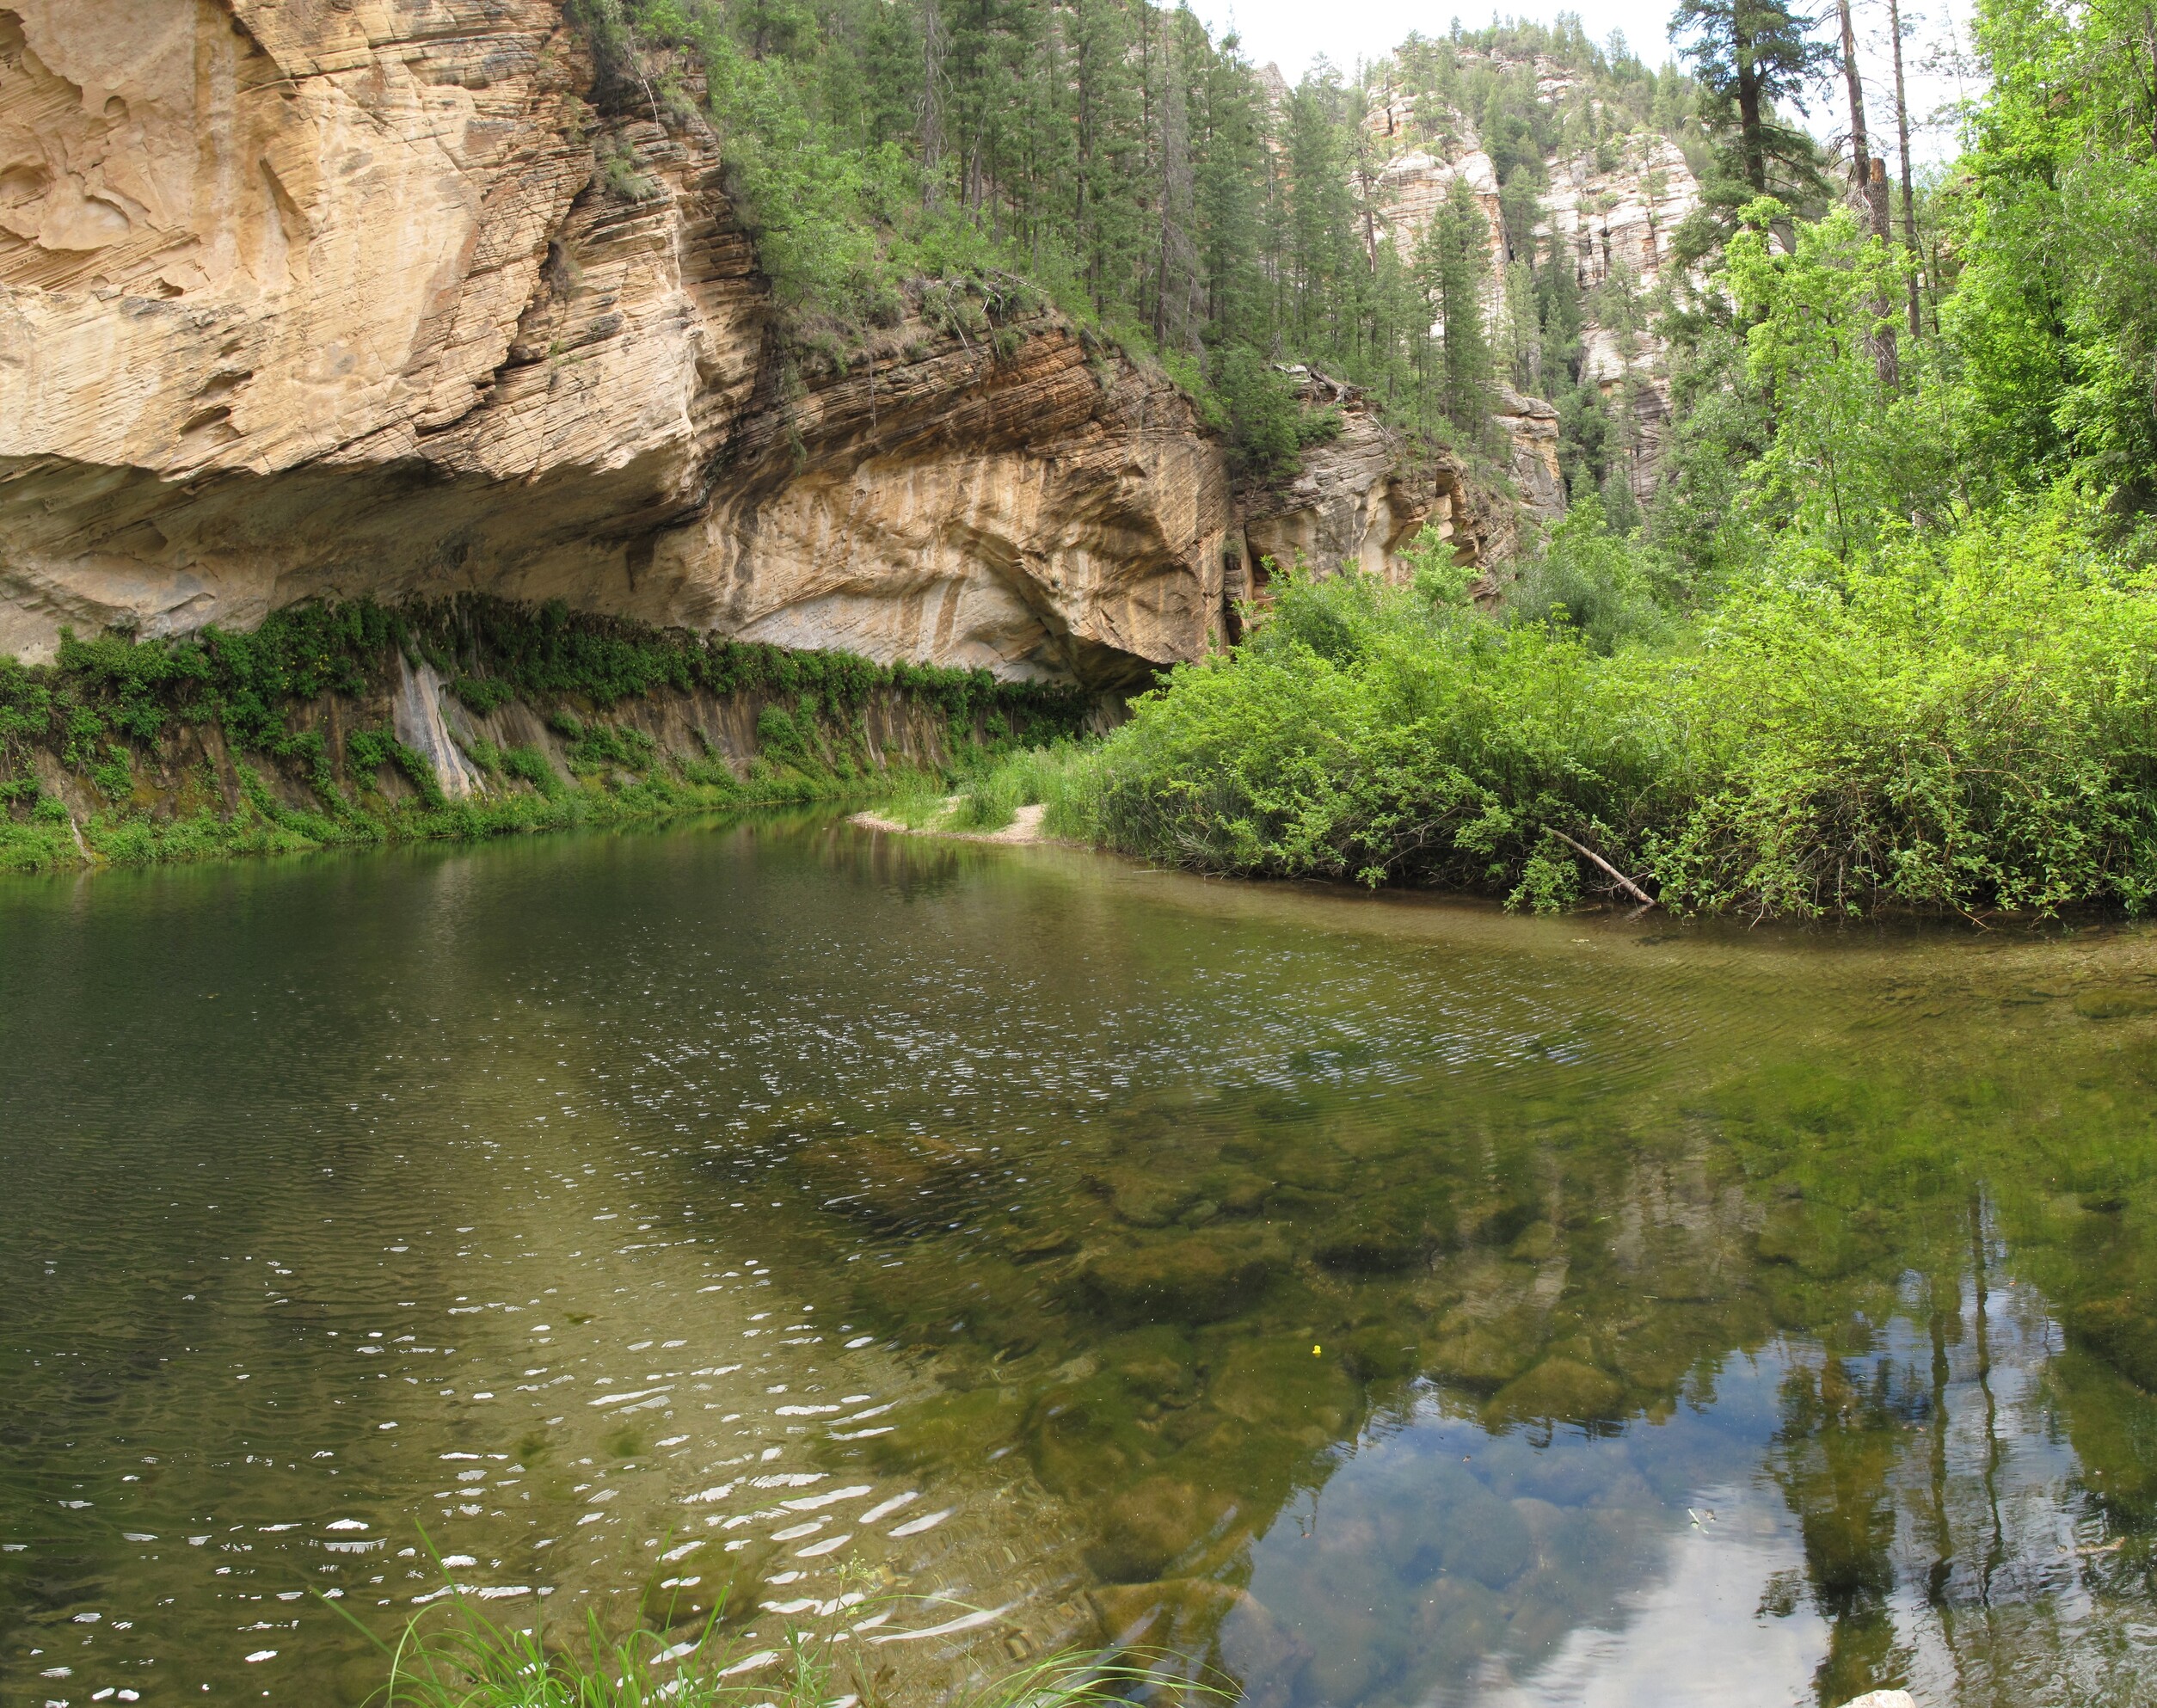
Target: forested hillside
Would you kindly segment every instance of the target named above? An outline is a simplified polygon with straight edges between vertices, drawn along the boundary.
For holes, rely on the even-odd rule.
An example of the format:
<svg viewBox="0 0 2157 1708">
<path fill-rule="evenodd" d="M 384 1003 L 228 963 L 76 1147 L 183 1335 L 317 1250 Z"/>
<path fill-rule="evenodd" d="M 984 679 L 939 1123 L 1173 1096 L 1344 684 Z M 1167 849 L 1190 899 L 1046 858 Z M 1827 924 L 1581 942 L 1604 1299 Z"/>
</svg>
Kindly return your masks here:
<svg viewBox="0 0 2157 1708">
<path fill-rule="evenodd" d="M 1556 403 L 1567 495 L 1595 490 L 1621 531 L 1640 525 L 1688 576 L 1730 573 L 1785 519 L 1828 517 L 1844 551 L 1878 528 L 2076 472 L 2108 486 L 2112 513 L 2127 518 L 2147 502 L 2153 448 L 2148 348 L 2151 62 L 2137 15 L 1991 0 L 1976 28 L 1994 93 L 1966 118 L 1966 160 L 1914 186 L 1898 89 L 1847 87 L 1834 8 L 1815 18 L 1773 0 L 1687 0 L 1671 20 L 1678 64 L 1656 71 L 1619 41 L 1598 46 L 1573 20 L 1416 37 L 1354 74 L 1318 64 L 1293 88 L 1183 10 L 1116 0 L 578 0 L 613 98 L 663 118 L 715 125 L 762 264 L 802 336 L 839 339 L 897 317 L 904 279 L 975 279 L 1022 297 L 1034 291 L 1167 367 L 1227 426 L 1246 470 L 1279 476 L 1324 420 L 1299 419 L 1275 364 L 1311 363 L 1377 396 L 1397 426 L 1503 461 L 1505 387 Z M 1831 158 L 1799 120 L 1798 108 L 1834 114 L 1844 135 Z M 1644 237 L 1611 254 L 1617 201 L 1644 207 Z"/>
<path fill-rule="evenodd" d="M 810 341 L 894 320 L 906 278 L 980 278 L 1048 292 L 1066 312 L 1161 362 L 1226 426 L 1245 471 L 1278 476 L 1324 421 L 1298 420 L 1277 364 L 1310 363 L 1376 396 L 1398 428 L 1503 463 L 1505 387 L 1553 398 L 1564 412 L 1567 480 L 1602 484 L 1627 438 L 1606 421 L 1603 389 L 1582 383 L 1590 329 L 1646 326 L 1653 312 L 1638 270 L 1599 266 L 1579 219 L 1559 230 L 1550 218 L 1554 163 L 1609 175 L 1638 165 L 1651 200 L 1681 181 L 1681 211 L 1698 202 L 1687 157 L 1705 172 L 1713 153 L 1693 79 L 1590 42 L 1578 27 L 1506 26 L 1404 44 L 1394 58 L 1352 75 L 1320 65 L 1293 89 L 1193 17 L 1136 0 L 836 1 L 814 6 L 722 5 L 716 0 L 582 0 L 612 98 L 662 118 L 700 108 L 718 127 L 733 189 L 780 300 Z"/>
</svg>

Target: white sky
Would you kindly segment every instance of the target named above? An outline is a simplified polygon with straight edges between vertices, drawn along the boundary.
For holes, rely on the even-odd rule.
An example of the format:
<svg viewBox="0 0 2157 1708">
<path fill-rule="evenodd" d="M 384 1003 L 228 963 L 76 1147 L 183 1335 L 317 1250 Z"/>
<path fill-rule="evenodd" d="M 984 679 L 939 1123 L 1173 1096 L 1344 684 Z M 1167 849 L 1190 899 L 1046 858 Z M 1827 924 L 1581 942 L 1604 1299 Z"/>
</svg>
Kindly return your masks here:
<svg viewBox="0 0 2157 1708">
<path fill-rule="evenodd" d="M 1190 0 L 1194 9 L 1220 34 L 1234 27 L 1254 63 L 1275 61 L 1293 83 L 1314 57 L 1323 54 L 1343 70 L 1386 53 L 1413 29 L 1435 37 L 1446 34 L 1456 15 L 1468 28 L 1487 24 L 1495 12 L 1549 22 L 1561 11 L 1577 12 L 1590 35 L 1601 41 L 1621 29 L 1636 56 L 1657 67 L 1675 57 L 1666 34 L 1674 0 L 1525 0 L 1482 11 L 1439 0 Z M 1957 40 L 1965 46 L 1972 0 L 1908 0 L 1902 9 L 1906 34 L 1904 57 L 1911 108 L 1914 152 L 1921 162 L 1943 160 L 1955 152 L 1951 127 L 1933 115 L 1957 97 L 1958 80 L 1946 67 Z M 1886 0 L 1853 0 L 1869 123 L 1886 143 L 1892 163 L 1893 108 Z M 1847 99 L 1839 83 L 1812 104 L 1809 122 L 1822 139 L 1840 137 L 1847 126 Z M 1833 9 L 1822 0 L 1814 2 L 1828 17 L 1821 37 L 1835 40 Z M 1963 86 L 1974 95 L 1975 81 Z"/>
</svg>

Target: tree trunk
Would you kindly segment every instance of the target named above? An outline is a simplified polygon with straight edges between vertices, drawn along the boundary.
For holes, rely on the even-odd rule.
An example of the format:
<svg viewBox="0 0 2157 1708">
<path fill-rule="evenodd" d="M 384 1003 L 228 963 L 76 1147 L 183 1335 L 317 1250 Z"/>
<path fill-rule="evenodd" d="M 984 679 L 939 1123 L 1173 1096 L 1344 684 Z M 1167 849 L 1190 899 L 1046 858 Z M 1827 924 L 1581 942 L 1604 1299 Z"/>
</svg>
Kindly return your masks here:
<svg viewBox="0 0 2157 1708">
<path fill-rule="evenodd" d="M 922 144 L 927 203 L 933 209 L 940 201 L 940 167 L 943 146 L 939 88 L 943 50 L 939 0 L 925 0 L 923 9 L 925 78 L 922 117 Z"/>
<path fill-rule="evenodd" d="M 1850 110 L 1853 183 L 1856 193 L 1866 207 L 1876 234 L 1884 241 L 1887 236 L 1884 206 L 1874 196 L 1860 75 L 1854 40 L 1850 0 L 1838 0 L 1842 60 Z"/>
<path fill-rule="evenodd" d="M 1914 341 L 1920 337 L 1920 254 L 1914 218 L 1908 119 L 1905 91 L 1898 0 L 1889 0 L 1891 28 L 1905 242 L 1910 261 L 1908 310 L 1909 331 Z"/>
<path fill-rule="evenodd" d="M 2149 61 L 2153 93 L 2157 95 L 2157 9 L 2146 3 L 2144 10 L 2145 49 Z M 2151 130 L 2151 139 L 2154 151 L 2157 151 L 2157 107 L 2154 107 Z"/>
<path fill-rule="evenodd" d="M 1890 240 L 1884 164 L 1870 157 L 1861 80 L 1852 19 L 1851 0 L 1838 0 L 1842 58 L 1850 108 L 1853 186 L 1865 207 L 1873 235 L 1884 246 Z M 1884 323 L 1869 338 L 1880 384 L 1891 389 L 1899 383 L 1899 363 L 1893 326 Z M 1871 306 L 1877 321 L 1885 323 L 1889 313 L 1885 301 L 1876 301 Z"/>
<path fill-rule="evenodd" d="M 1762 126 L 1762 102 L 1758 76 L 1754 65 L 1750 39 L 1741 35 L 1736 43 L 1742 154 L 1747 180 L 1757 195 L 1767 193 L 1765 149 Z"/>
</svg>

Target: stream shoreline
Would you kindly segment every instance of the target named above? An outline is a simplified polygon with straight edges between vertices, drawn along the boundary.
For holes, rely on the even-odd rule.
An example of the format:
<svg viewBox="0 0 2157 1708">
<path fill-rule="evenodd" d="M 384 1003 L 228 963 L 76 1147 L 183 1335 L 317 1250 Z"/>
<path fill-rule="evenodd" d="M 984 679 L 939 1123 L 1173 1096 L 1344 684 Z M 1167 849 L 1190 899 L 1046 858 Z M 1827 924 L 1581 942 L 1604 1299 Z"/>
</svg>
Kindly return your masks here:
<svg viewBox="0 0 2157 1708">
<path fill-rule="evenodd" d="M 1042 827 L 1048 807 L 1039 803 L 1017 808 L 1011 824 L 994 832 L 968 832 L 926 826 L 915 826 L 868 809 L 850 814 L 846 822 L 860 828 L 888 834 L 930 837 L 955 841 L 1016 845 L 1060 845 L 1075 847 L 1086 846 L 1072 839 L 1048 835 Z"/>
</svg>

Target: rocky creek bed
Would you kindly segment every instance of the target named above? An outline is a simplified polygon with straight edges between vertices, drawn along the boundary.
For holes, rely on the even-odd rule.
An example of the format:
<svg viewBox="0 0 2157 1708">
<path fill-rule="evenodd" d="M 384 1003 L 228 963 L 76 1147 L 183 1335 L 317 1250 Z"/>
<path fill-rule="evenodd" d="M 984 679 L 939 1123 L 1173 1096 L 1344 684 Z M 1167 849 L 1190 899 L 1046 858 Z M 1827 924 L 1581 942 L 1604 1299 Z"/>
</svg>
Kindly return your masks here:
<svg viewBox="0 0 2157 1708">
<path fill-rule="evenodd" d="M 1203 883 L 1068 852 L 881 835 L 831 819 L 101 876 L 87 889 L 21 878 L 0 890 L 0 1029 L 40 1074 L 9 1082 L 0 1266 L 15 1298 L 0 1422 L 0 1694 L 75 1704 L 114 1691 L 358 1701 L 378 1674 L 316 1591 L 386 1630 L 457 1580 L 521 1620 L 686 1621 L 725 1596 L 747 1638 L 861 1624 L 863 1598 L 907 1597 L 854 1637 L 916 1692 L 1072 1643 L 1168 1652 L 1177 1670 L 1272 1708 L 1455 1702 L 1825 1701 L 1907 1686 L 1920 1704 L 2123 1702 L 2146 1694 L 2157 1373 L 2150 1296 L 2157 940 L 2134 928 L 2064 936 L 1794 935 L 1511 918 L 1476 908 Z"/>
</svg>

